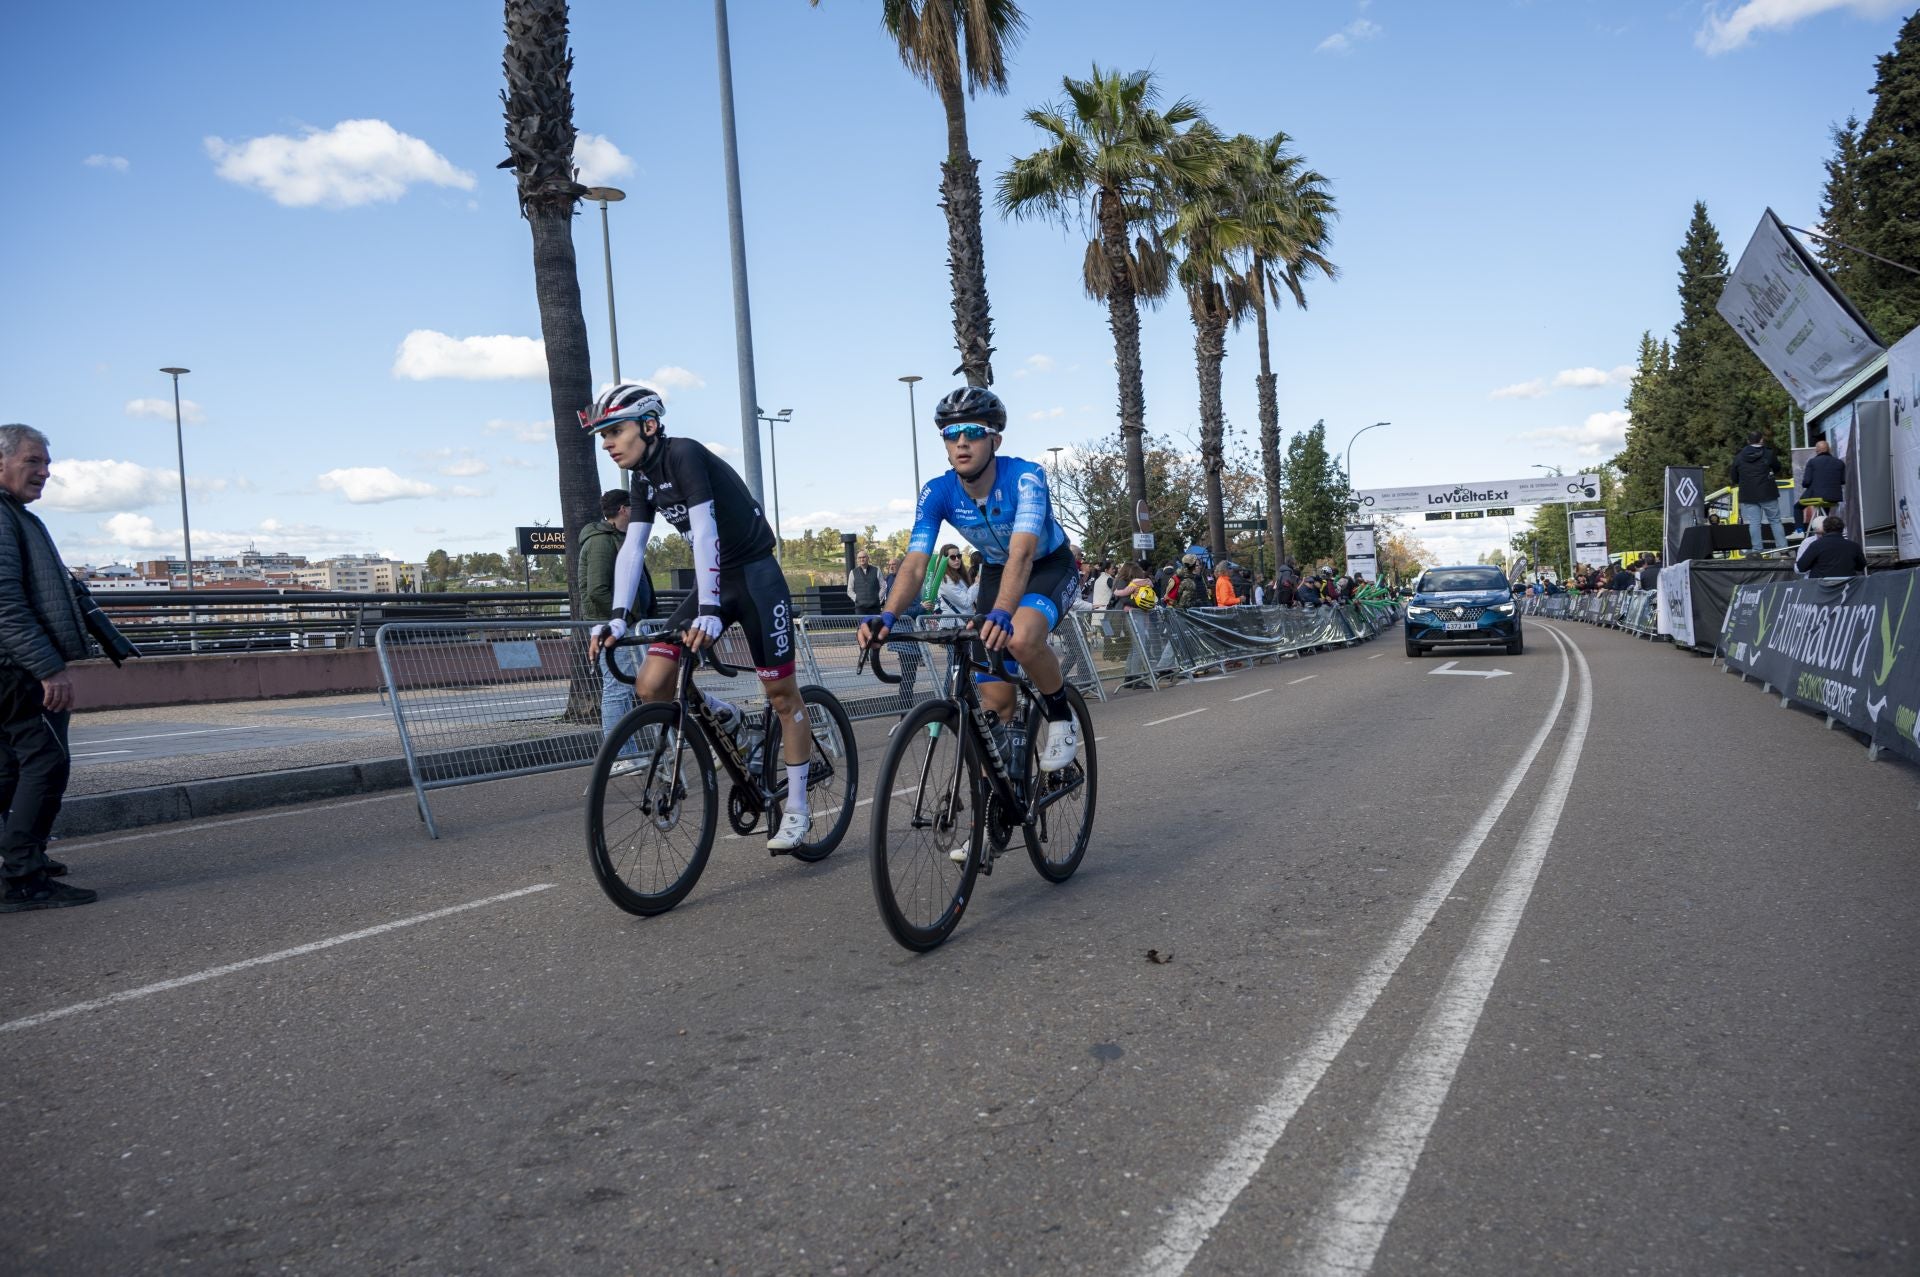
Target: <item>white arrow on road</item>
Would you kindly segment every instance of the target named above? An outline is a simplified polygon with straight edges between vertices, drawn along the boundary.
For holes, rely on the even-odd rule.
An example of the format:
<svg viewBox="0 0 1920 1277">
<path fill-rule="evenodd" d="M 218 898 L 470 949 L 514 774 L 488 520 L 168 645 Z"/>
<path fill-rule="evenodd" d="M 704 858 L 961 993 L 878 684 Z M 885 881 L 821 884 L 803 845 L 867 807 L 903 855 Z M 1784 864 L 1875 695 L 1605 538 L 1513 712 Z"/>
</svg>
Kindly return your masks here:
<svg viewBox="0 0 1920 1277">
<path fill-rule="evenodd" d="M 1429 674 L 1477 677 L 1490 679 L 1510 675 L 1511 671 L 1499 669 L 1481 670 L 1456 669 L 1458 662 L 1450 660 L 1430 670 Z"/>
</svg>

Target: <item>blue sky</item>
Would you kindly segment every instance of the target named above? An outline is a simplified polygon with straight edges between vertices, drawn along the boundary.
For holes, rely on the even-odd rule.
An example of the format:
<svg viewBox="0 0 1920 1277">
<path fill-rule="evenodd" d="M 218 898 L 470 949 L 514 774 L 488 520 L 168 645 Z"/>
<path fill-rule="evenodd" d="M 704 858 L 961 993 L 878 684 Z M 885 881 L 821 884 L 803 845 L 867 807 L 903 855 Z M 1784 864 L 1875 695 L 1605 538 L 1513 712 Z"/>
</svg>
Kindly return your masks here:
<svg viewBox="0 0 1920 1277">
<path fill-rule="evenodd" d="M 529 239 L 503 159 L 498 5 L 337 1 L 325 5 L 31 6 L 12 15 L 0 65 L 15 197 L 0 203 L 0 420 L 28 421 L 52 436 L 56 481 L 39 507 L 72 563 L 152 557 L 180 547 L 168 364 L 188 366 L 186 447 L 196 553 L 259 547 L 308 553 L 505 550 L 514 526 L 558 516 Z M 1874 59 L 1889 50 L 1909 6 L 1874 0 L 1543 0 L 1220 2 L 1180 11 L 1135 0 L 1032 0 L 1008 95 L 975 99 L 969 125 L 986 181 L 1038 141 L 1020 114 L 1093 64 L 1153 70 L 1168 96 L 1194 96 L 1226 131 L 1286 132 L 1332 183 L 1342 210 L 1332 253 L 1344 276 L 1272 322 L 1284 432 L 1325 419 L 1335 447 L 1368 422 L 1392 421 L 1353 449 L 1358 487 L 1512 478 L 1541 463 L 1575 468 L 1617 450 L 1626 365 L 1643 329 L 1672 326 L 1676 250 L 1695 199 L 1704 199 L 1735 256 L 1766 205 L 1797 226 L 1815 219 L 1830 124 L 1869 109 Z M 922 374 L 921 411 L 955 379 L 937 170 L 945 139 L 937 100 L 902 68 L 867 1 L 733 0 L 732 36 L 761 406 L 795 410 L 779 444 L 784 528 L 903 524 L 913 483 L 902 373 Z M 738 456 L 741 445 L 710 5 L 583 0 L 573 6 L 576 122 L 629 200 L 612 211 L 623 372 L 664 381 L 671 427 Z M 1104 313 L 1079 290 L 1080 242 L 1054 227 L 988 216 L 986 244 L 999 388 L 1015 416 L 1008 451 L 1037 457 L 1110 430 L 1116 401 Z M 1178 436 L 1197 425 L 1190 326 L 1179 304 L 1148 315 L 1144 338 L 1149 427 Z M 597 382 L 610 377 L 597 207 L 575 225 Z M 1226 408 L 1235 427 L 1256 431 L 1251 331 L 1229 335 Z M 1436 555 L 1467 558 L 1501 537 L 1497 522 L 1479 539 L 1438 537 Z"/>
</svg>

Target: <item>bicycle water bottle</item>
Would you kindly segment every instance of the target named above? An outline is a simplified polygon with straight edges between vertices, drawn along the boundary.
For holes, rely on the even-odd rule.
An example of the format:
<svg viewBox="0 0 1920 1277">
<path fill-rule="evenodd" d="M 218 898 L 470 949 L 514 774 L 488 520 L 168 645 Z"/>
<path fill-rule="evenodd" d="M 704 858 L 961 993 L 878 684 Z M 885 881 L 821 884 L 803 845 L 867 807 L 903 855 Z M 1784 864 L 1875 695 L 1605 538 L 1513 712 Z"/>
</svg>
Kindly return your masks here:
<svg viewBox="0 0 1920 1277">
<path fill-rule="evenodd" d="M 1023 718 L 1005 726 L 1006 740 L 1006 753 L 1010 774 L 1017 777 L 1023 773 L 1025 753 L 1027 746 L 1027 727 Z"/>
</svg>

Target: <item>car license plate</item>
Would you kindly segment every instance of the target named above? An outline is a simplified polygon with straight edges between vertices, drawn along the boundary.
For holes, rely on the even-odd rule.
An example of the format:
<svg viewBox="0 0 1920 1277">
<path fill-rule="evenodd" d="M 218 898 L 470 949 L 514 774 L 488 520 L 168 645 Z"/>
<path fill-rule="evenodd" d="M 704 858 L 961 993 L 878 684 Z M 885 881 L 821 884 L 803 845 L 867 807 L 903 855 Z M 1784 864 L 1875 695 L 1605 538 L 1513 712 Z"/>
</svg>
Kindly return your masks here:
<svg viewBox="0 0 1920 1277">
<path fill-rule="evenodd" d="M 1479 628 L 1478 623 L 1470 621 L 1449 621 L 1444 624 L 1447 631 L 1470 631 Z"/>
</svg>

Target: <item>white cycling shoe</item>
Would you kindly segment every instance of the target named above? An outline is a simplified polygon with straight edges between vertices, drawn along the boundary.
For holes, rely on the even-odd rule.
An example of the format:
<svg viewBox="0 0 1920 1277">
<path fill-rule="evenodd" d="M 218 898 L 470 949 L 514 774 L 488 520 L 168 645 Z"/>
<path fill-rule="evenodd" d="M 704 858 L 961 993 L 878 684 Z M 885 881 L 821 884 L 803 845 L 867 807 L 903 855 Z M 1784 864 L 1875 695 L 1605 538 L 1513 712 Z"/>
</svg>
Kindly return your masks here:
<svg viewBox="0 0 1920 1277">
<path fill-rule="evenodd" d="M 1075 759 L 1079 742 L 1076 721 L 1072 718 L 1057 722 L 1048 722 L 1044 746 L 1039 756 L 1039 770 L 1044 773 L 1057 771 L 1070 765 Z"/>
<path fill-rule="evenodd" d="M 783 816 L 779 829 L 770 836 L 768 843 L 768 851 L 775 854 L 789 852 L 805 844 L 810 830 L 810 817 L 808 813 L 788 810 Z"/>
</svg>

